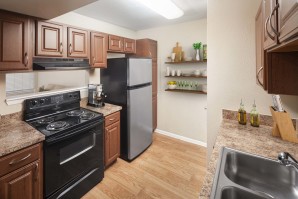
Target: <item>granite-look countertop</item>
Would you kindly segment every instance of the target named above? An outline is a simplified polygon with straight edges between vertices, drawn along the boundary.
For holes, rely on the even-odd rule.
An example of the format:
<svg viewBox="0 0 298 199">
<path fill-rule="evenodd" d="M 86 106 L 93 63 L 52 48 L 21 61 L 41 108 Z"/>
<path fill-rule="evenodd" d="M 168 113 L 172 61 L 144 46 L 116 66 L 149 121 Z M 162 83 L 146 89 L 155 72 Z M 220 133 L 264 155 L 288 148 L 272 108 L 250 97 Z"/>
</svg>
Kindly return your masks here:
<svg viewBox="0 0 298 199">
<path fill-rule="evenodd" d="M 287 151 L 295 157 L 298 158 L 298 144 L 288 142 L 275 137 L 271 136 L 272 128 L 269 126 L 260 126 L 259 128 L 253 127 L 249 124 L 245 125 L 241 125 L 236 121 L 232 120 L 224 119 L 221 124 L 214 148 L 211 156 L 209 164 L 207 169 L 207 173 L 199 197 L 201 199 L 209 199 L 212 187 L 213 180 L 216 169 L 218 157 L 222 146 L 224 146 L 246 152 L 250 153 L 255 154 L 269 158 L 276 159 L 279 152 Z"/>
<path fill-rule="evenodd" d="M 101 113 L 105 116 L 109 115 L 118 111 L 122 110 L 122 107 L 120 106 L 107 103 L 106 102 L 104 107 L 97 107 L 87 106 L 87 100 L 83 100 L 82 98 L 81 103 L 81 107 L 97 112 Z"/>
<path fill-rule="evenodd" d="M 37 130 L 35 129 L 25 122 L 20 120 L 14 119 L 1 119 L 0 122 L 0 157 L 21 149 L 43 141 L 45 138 L 45 136 Z"/>
</svg>

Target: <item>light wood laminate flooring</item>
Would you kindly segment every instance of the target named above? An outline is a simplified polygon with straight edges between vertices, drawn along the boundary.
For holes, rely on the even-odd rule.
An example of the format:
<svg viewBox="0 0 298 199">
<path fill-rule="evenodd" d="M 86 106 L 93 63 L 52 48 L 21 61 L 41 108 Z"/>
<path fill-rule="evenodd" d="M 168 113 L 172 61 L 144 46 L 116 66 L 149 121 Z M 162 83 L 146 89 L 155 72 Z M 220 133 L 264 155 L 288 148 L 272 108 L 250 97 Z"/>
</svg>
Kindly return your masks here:
<svg viewBox="0 0 298 199">
<path fill-rule="evenodd" d="M 172 138 L 156 133 L 153 134 L 153 143 L 146 151 L 133 161 L 129 163 L 123 160 L 118 158 L 117 162 L 106 170 L 104 179 L 84 196 L 83 199 L 181 199 L 197 199 L 205 176 L 206 168 L 206 148 Z"/>
</svg>

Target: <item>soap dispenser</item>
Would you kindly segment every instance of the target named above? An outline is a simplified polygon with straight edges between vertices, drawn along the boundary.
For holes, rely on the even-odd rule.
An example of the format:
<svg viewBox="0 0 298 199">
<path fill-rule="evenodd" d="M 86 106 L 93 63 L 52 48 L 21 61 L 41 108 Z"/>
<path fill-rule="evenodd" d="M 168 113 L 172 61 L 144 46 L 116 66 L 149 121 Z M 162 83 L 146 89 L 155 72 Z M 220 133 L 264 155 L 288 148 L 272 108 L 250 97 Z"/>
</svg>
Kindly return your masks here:
<svg viewBox="0 0 298 199">
<path fill-rule="evenodd" d="M 260 121 L 259 113 L 257 112 L 256 107 L 255 100 L 253 106 L 253 107 L 250 113 L 250 120 L 251 126 L 258 127 L 259 127 Z"/>
<path fill-rule="evenodd" d="M 246 112 L 244 108 L 244 104 L 242 102 L 242 98 L 241 100 L 240 107 L 238 111 L 238 120 L 239 124 L 246 125 L 247 120 L 246 117 Z"/>
</svg>

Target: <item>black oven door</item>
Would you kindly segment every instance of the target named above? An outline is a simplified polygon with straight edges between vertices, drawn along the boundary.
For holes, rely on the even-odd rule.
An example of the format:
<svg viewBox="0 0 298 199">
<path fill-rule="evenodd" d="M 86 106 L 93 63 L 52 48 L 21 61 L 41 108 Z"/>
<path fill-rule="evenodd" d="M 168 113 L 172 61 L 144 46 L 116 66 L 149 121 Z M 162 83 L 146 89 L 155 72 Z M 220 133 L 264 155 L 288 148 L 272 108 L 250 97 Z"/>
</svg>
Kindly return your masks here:
<svg viewBox="0 0 298 199">
<path fill-rule="evenodd" d="M 71 184 L 75 184 L 86 176 L 94 170 L 99 170 L 102 174 L 102 176 L 98 176 L 98 182 L 102 179 L 103 175 L 103 122 L 96 121 L 70 131 L 67 134 L 54 137 L 46 140 L 44 147 L 44 156 L 45 190 L 45 194 L 46 198 L 52 195 L 57 195 L 57 192 L 63 193 L 71 188 Z"/>
</svg>

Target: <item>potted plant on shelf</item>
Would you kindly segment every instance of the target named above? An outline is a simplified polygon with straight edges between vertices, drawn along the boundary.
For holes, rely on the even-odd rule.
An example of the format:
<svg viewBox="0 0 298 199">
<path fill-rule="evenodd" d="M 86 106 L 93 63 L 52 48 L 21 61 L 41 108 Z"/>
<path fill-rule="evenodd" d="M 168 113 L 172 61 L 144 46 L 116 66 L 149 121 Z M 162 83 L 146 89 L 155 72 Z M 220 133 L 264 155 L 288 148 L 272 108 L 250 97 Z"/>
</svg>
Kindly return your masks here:
<svg viewBox="0 0 298 199">
<path fill-rule="evenodd" d="M 193 47 L 196 51 L 196 55 L 195 58 L 198 62 L 200 59 L 200 51 L 202 44 L 203 43 L 199 42 L 197 43 L 193 43 Z"/>
</svg>

